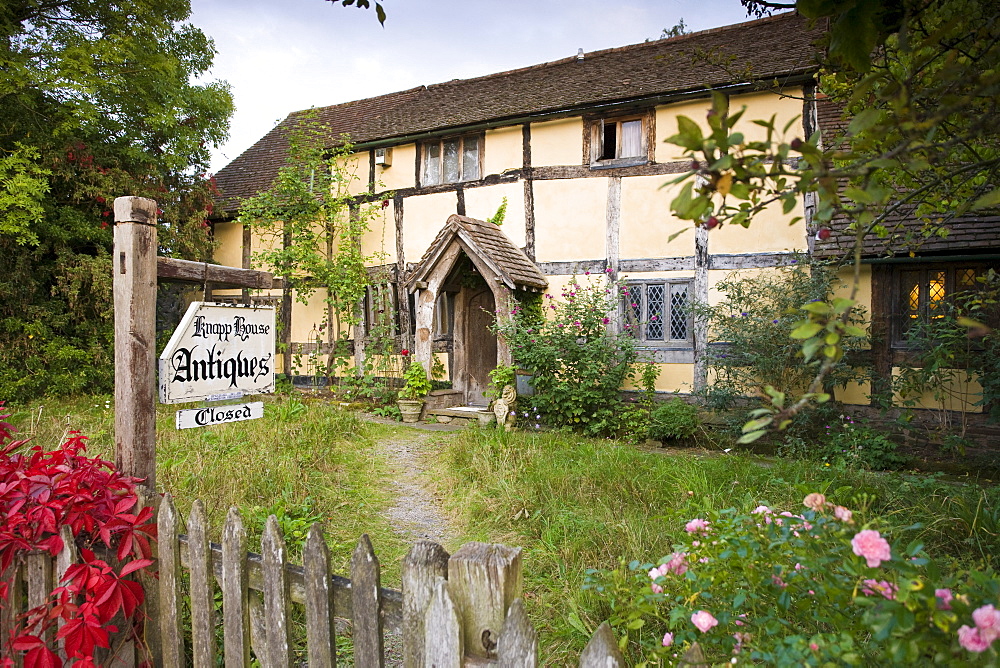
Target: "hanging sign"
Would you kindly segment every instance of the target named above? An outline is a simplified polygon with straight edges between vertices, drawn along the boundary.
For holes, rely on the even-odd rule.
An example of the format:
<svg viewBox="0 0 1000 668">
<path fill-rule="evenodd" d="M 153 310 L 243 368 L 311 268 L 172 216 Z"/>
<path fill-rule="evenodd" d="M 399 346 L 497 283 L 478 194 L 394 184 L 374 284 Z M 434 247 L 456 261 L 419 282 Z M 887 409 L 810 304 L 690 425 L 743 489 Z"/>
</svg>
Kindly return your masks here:
<svg viewBox="0 0 1000 668">
<path fill-rule="evenodd" d="M 214 406 L 195 409 L 187 409 L 176 411 L 176 429 L 183 429 L 201 427 L 232 422 L 262 418 L 264 413 L 264 405 L 262 401 L 243 404 Z"/>
<path fill-rule="evenodd" d="M 237 398 L 247 394 L 270 393 L 274 388 L 275 308 L 233 306 L 202 302 L 193 302 L 159 358 L 159 399 L 164 404 Z"/>
</svg>

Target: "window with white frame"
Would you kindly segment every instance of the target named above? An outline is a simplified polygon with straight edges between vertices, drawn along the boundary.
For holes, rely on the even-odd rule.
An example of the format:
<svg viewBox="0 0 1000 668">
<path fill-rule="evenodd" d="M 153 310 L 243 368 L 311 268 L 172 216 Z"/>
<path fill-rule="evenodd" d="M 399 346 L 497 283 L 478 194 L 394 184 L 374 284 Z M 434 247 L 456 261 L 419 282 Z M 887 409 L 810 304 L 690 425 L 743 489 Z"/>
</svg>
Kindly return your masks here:
<svg viewBox="0 0 1000 668">
<path fill-rule="evenodd" d="M 647 281 L 630 281 L 624 286 L 622 300 L 623 328 L 639 341 L 651 345 L 679 345 L 690 344 L 692 340 L 692 329 L 690 315 L 688 311 L 690 286 L 690 281 L 674 281 L 651 280 Z"/>
<path fill-rule="evenodd" d="M 482 135 L 468 135 L 466 136 L 452 137 L 424 142 L 422 146 L 423 160 L 421 174 L 421 185 L 430 185 L 475 180 L 480 179 L 480 157 L 482 142 Z"/>
</svg>

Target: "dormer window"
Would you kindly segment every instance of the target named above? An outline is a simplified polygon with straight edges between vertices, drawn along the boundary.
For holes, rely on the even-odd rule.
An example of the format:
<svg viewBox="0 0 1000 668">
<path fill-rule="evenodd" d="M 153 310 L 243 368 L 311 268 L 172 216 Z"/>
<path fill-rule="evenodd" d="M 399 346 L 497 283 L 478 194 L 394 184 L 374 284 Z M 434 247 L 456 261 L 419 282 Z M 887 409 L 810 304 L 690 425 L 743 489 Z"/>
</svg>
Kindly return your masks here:
<svg viewBox="0 0 1000 668">
<path fill-rule="evenodd" d="M 617 167 L 644 164 L 651 159 L 650 141 L 652 122 L 650 113 L 640 115 L 592 119 L 588 133 L 590 165 L 594 168 Z"/>
<path fill-rule="evenodd" d="M 421 172 L 421 184 L 426 186 L 480 179 L 480 158 L 482 139 L 481 135 L 469 135 L 429 141 L 423 144 L 423 164 Z"/>
</svg>

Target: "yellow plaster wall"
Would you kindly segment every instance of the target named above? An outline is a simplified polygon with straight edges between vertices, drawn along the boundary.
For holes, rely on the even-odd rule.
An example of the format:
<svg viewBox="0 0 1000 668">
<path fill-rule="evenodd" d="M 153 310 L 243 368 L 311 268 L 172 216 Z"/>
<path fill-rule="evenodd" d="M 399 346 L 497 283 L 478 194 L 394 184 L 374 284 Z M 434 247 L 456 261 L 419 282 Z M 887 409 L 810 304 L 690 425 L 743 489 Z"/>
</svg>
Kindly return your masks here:
<svg viewBox="0 0 1000 668">
<path fill-rule="evenodd" d="M 942 391 L 945 397 L 943 401 L 935 400 L 933 392 L 927 392 L 919 396 L 901 396 L 897 392 L 894 396 L 894 404 L 898 406 L 909 405 L 915 408 L 961 411 L 971 413 L 981 413 L 984 407 L 972 405 L 981 399 L 983 390 L 981 385 L 975 377 L 970 380 L 966 380 L 966 375 L 962 372 L 955 374 L 956 379 L 943 384 Z M 903 369 L 897 367 L 893 367 L 892 374 L 894 381 Z M 916 401 L 912 404 L 903 404 L 912 400 Z"/>
<path fill-rule="evenodd" d="M 492 130 L 487 130 L 485 134 L 485 143 L 482 150 L 482 170 L 483 175 L 499 174 L 508 169 L 519 168 L 523 166 L 523 150 L 521 126 L 511 126 Z"/>
<path fill-rule="evenodd" d="M 534 182 L 536 246 L 536 260 L 540 262 L 586 260 L 604 258 L 606 254 L 606 215 L 608 180 L 604 178 L 585 178 Z"/>
<path fill-rule="evenodd" d="M 789 141 L 796 137 L 802 138 L 802 125 L 801 116 L 803 109 L 802 90 L 798 88 L 784 91 L 789 97 L 785 97 L 768 92 L 749 93 L 733 97 L 730 101 L 730 114 L 738 112 L 745 106 L 746 111 L 732 130 L 743 133 L 746 141 L 766 141 L 767 129 L 750 122 L 756 120 L 770 120 L 774 115 L 776 134 L 771 138 L 776 141 L 782 139 L 781 132 L 785 125 L 794 118 L 798 117 L 783 140 Z"/>
<path fill-rule="evenodd" d="M 214 228 L 214 236 L 215 246 L 213 254 L 213 259 L 220 264 L 233 267 L 242 267 L 242 243 L 243 225 L 236 223 L 215 223 Z"/>
<path fill-rule="evenodd" d="M 380 190 L 396 190 L 415 187 L 415 164 L 417 147 L 414 143 L 392 147 L 392 165 L 385 167 L 376 164 L 376 180 L 381 182 Z"/>
<path fill-rule="evenodd" d="M 677 117 L 682 115 L 688 117 L 701 128 L 703 134 L 708 134 L 710 130 L 707 121 L 707 113 L 711 106 L 711 99 L 700 99 L 661 106 L 656 108 L 656 123 L 655 158 L 657 162 L 669 162 L 683 159 L 683 149 L 679 146 L 663 143 L 667 137 L 677 134 L 678 128 Z M 664 182 L 670 179 L 663 177 Z"/>
<path fill-rule="evenodd" d="M 578 165 L 582 164 L 583 156 L 583 120 L 577 117 L 531 124 L 531 166 Z"/>
<path fill-rule="evenodd" d="M 494 215 L 506 196 L 508 202 L 502 230 L 515 245 L 522 248 L 525 246 L 525 224 L 523 186 L 521 182 L 467 189 L 464 193 L 467 215 L 472 218 L 484 220 Z"/>
<path fill-rule="evenodd" d="M 374 256 L 372 262 L 376 265 L 392 263 L 396 262 L 395 227 L 395 222 L 392 202 L 390 205 L 369 221 L 369 229 L 362 237 L 362 253 L 367 256 Z"/>
<path fill-rule="evenodd" d="M 835 399 L 846 404 L 865 405 L 869 404 L 869 396 L 871 392 L 871 386 L 870 382 L 865 382 L 861 383 L 855 382 L 850 382 L 845 386 L 835 388 L 834 393 Z"/>
<path fill-rule="evenodd" d="M 870 322 L 871 312 L 872 296 L 871 265 L 861 265 L 859 287 L 856 299 L 858 304 L 864 307 L 864 318 L 866 323 Z M 837 276 L 838 281 L 834 290 L 834 296 L 839 297 L 849 298 L 853 282 L 853 268 L 845 268 L 840 271 Z"/>
<path fill-rule="evenodd" d="M 456 213 L 457 203 L 457 196 L 455 192 L 446 192 L 409 197 L 404 200 L 403 233 L 404 256 L 407 262 L 418 262 L 439 231 L 445 224 L 449 216 Z"/>
<path fill-rule="evenodd" d="M 694 365 L 681 363 L 657 363 L 658 373 L 655 384 L 656 392 L 676 392 L 687 393 L 691 392 L 693 385 Z M 634 383 L 628 382 L 623 389 L 628 390 L 640 389 Z"/>
<path fill-rule="evenodd" d="M 735 254 L 759 252 L 798 251 L 805 251 L 807 247 L 805 222 L 801 220 L 793 225 L 787 224 L 794 216 L 803 216 L 803 209 L 801 199 L 789 214 L 783 214 L 780 203 L 773 204 L 755 216 L 749 228 L 744 228 L 739 225 L 726 225 L 709 231 L 709 254 Z"/>
<path fill-rule="evenodd" d="M 326 309 L 325 300 L 326 292 L 323 288 L 313 292 L 308 304 L 303 304 L 297 300 L 297 295 L 293 295 L 291 338 L 291 342 L 311 342 L 310 332 L 315 327 L 317 331 L 326 318 Z"/>
<path fill-rule="evenodd" d="M 665 175 L 622 178 L 619 242 L 620 257 L 626 259 L 686 256 L 694 254 L 694 228 L 690 221 L 682 221 L 671 215 L 669 205 L 681 186 L 674 185 L 661 188 L 668 179 Z M 669 236 L 681 230 L 686 230 L 672 241 L 668 241 Z"/>
<path fill-rule="evenodd" d="M 357 195 L 368 191 L 369 165 L 369 151 L 363 151 L 350 155 L 344 159 L 346 173 L 349 177 L 348 192 L 352 195 Z"/>
</svg>

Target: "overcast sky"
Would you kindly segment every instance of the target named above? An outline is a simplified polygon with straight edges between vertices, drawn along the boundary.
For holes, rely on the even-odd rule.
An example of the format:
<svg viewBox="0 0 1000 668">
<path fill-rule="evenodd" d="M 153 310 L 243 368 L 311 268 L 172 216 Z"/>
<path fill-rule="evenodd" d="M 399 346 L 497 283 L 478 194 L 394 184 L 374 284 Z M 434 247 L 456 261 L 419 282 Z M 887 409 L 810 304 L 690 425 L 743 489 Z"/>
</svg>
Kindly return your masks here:
<svg viewBox="0 0 1000 668">
<path fill-rule="evenodd" d="M 213 38 L 218 52 L 209 78 L 230 82 L 237 107 L 231 126 L 230 141 L 213 153 L 212 172 L 219 170 L 243 152 L 292 111 L 340 103 L 449 80 L 479 76 L 568 57 L 581 48 L 588 52 L 655 39 L 683 19 L 690 32 L 749 20 L 739 0 L 382 0 L 388 16 L 383 29 L 372 11 L 334 5 L 326 0 L 192 0 L 191 22 Z"/>
</svg>

